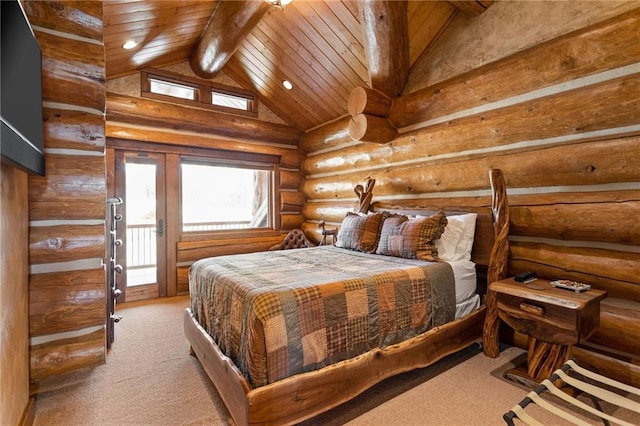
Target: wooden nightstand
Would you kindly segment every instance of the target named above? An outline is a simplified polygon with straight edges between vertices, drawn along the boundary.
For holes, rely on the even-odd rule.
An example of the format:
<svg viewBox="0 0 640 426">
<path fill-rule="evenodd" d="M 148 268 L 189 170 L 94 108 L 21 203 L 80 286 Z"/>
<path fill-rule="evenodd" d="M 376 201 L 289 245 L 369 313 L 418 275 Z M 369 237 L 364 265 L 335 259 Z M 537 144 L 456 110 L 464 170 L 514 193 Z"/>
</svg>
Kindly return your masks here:
<svg viewBox="0 0 640 426">
<path fill-rule="evenodd" d="M 509 371 L 510 378 L 532 379 L 536 383 L 548 377 L 565 362 L 570 358 L 572 346 L 587 339 L 598 328 L 600 315 L 600 301 L 606 297 L 606 292 L 593 289 L 580 293 L 552 287 L 547 280 L 539 279 L 528 284 L 520 283 L 511 278 L 492 283 L 489 287 L 486 300 L 487 310 L 483 333 L 483 343 L 485 356 L 498 357 L 499 324 L 501 320 L 517 331 L 529 335 L 527 365 Z"/>
</svg>

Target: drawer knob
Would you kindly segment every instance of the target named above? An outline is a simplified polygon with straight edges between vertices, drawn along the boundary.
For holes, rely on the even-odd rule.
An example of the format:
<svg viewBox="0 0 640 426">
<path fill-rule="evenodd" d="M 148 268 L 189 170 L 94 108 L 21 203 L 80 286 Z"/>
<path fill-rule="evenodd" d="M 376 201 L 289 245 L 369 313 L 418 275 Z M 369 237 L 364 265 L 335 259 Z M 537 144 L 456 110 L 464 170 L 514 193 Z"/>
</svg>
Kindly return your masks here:
<svg viewBox="0 0 640 426">
<path fill-rule="evenodd" d="M 543 315 L 544 313 L 544 308 L 537 306 L 525 303 L 520 303 L 520 308 L 522 311 L 537 315 Z"/>
</svg>

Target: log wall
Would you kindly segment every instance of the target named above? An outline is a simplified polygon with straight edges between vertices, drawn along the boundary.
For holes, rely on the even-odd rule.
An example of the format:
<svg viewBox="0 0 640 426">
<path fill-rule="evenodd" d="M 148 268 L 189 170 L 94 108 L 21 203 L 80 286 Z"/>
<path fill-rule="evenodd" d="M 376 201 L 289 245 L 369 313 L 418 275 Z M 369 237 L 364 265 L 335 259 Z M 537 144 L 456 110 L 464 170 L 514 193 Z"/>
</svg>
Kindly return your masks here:
<svg viewBox="0 0 640 426">
<path fill-rule="evenodd" d="M 105 274 L 102 264 L 105 257 L 105 242 L 106 186 L 104 117 L 105 107 L 105 64 L 102 34 L 102 2 L 26 1 L 25 7 L 42 51 L 43 84 L 44 140 L 46 163 L 46 177 L 29 176 L 29 318 L 31 391 L 44 390 L 46 381 L 55 381 L 60 374 L 105 363 L 106 355 L 105 328 L 106 321 L 105 296 Z"/>
<path fill-rule="evenodd" d="M 640 203 L 640 9 L 636 8 L 607 20 L 596 23 L 412 93 L 394 99 L 388 117 L 400 133 L 390 144 L 350 143 L 329 137 L 306 144 L 307 157 L 301 166 L 306 178 L 300 189 L 307 200 L 303 208 L 304 229 L 319 239 L 317 225 L 322 219 L 337 227 L 345 213 L 358 205 L 352 188 L 370 177 L 376 179 L 373 200 L 383 205 L 485 209 L 491 205 L 487 172 L 491 168 L 503 169 L 509 193 L 511 225 L 508 273 L 534 269 L 543 277 L 576 279 L 607 291 L 610 297 L 640 302 L 640 227 L 637 220 Z M 474 19 L 483 20 L 487 13 Z"/>
</svg>

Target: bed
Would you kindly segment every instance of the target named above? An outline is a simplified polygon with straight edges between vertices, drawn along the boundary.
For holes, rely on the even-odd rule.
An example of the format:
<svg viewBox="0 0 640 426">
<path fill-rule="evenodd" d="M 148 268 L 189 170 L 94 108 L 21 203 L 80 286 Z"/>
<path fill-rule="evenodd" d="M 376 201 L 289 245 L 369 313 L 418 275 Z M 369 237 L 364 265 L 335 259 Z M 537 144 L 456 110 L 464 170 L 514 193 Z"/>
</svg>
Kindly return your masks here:
<svg viewBox="0 0 640 426">
<path fill-rule="evenodd" d="M 506 264 L 506 233 L 499 214 L 507 209 L 502 173 L 493 169 L 490 173 L 493 193 L 493 208 L 475 213 L 473 246 L 468 247 L 468 258 L 443 261 L 422 246 L 418 261 L 394 254 L 393 250 L 408 250 L 394 231 L 409 224 L 430 222 L 441 234 L 445 224 L 470 215 L 463 213 L 424 212 L 413 209 L 374 211 L 365 218 L 355 215 L 352 220 L 372 222 L 378 216 L 381 225 L 366 225 L 377 237 L 375 251 L 359 249 L 367 246 L 349 247 L 349 238 L 338 239 L 339 247 L 327 246 L 203 259 L 193 264 L 190 271 L 191 307 L 185 311 L 185 332 L 194 353 L 215 385 L 236 424 L 291 424 L 307 419 L 347 401 L 387 377 L 430 364 L 473 343 L 482 335 L 484 309 L 476 292 L 476 266 L 487 269 L 490 280 L 501 278 Z M 345 236 L 348 230 L 346 217 L 341 232 Z"/>
</svg>

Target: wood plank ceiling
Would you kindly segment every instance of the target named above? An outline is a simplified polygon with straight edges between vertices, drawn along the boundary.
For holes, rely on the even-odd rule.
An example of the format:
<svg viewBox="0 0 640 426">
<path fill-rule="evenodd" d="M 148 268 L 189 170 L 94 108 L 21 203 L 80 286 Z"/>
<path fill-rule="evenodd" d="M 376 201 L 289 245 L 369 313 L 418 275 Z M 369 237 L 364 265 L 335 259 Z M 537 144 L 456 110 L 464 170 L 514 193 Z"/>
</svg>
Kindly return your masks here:
<svg viewBox="0 0 640 426">
<path fill-rule="evenodd" d="M 295 0 L 283 10 L 273 5 L 244 41 L 222 70 L 243 87 L 257 93 L 261 101 L 291 125 L 305 131 L 345 115 L 349 95 L 355 87 L 370 85 L 357 0 Z M 104 37 L 106 52 L 106 70 L 108 79 L 134 73 L 145 67 L 161 67 L 176 63 L 188 61 L 219 1 L 165 1 L 110 0 L 104 3 Z M 408 6 L 409 56 L 411 66 L 431 47 L 459 10 L 447 1 L 409 1 Z M 129 38 L 138 41 L 138 46 L 130 51 L 121 48 Z M 295 86 L 289 91 L 282 86 L 282 80 L 289 80 Z"/>
</svg>

